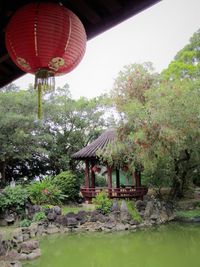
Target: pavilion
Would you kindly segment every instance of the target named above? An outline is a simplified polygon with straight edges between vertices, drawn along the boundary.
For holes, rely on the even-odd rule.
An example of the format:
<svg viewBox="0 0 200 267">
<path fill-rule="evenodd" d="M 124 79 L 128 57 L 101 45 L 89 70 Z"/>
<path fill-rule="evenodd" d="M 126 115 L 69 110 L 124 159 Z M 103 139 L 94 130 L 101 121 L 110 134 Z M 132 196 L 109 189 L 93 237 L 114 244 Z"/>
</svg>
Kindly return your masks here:
<svg viewBox="0 0 200 267">
<path fill-rule="evenodd" d="M 120 184 L 120 176 L 123 170 L 110 166 L 106 161 L 102 164 L 106 166 L 107 172 L 106 170 L 107 178 L 107 187 L 95 187 L 95 181 L 96 175 L 100 170 L 100 160 L 97 155 L 97 151 L 100 149 L 104 149 L 111 143 L 115 141 L 116 133 L 115 129 L 109 129 L 101 134 L 98 138 L 91 143 L 74 154 L 72 157 L 77 160 L 81 160 L 85 161 L 85 185 L 81 188 L 81 192 L 84 198 L 90 201 L 94 197 L 101 191 L 107 192 L 110 198 L 124 198 L 133 199 L 131 198 L 139 199 L 143 199 L 143 196 L 147 194 L 148 188 L 141 185 L 141 176 L 139 171 L 135 171 L 135 172 L 131 174 L 131 184 L 125 185 Z"/>
</svg>

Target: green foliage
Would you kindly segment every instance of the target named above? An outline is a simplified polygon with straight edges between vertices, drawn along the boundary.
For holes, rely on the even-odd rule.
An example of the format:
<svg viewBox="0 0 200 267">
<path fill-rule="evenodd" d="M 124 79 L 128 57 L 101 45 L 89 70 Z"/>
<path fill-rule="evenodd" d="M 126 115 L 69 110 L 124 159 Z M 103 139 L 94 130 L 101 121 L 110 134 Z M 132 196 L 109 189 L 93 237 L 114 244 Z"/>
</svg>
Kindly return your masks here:
<svg viewBox="0 0 200 267">
<path fill-rule="evenodd" d="M 31 183 L 28 187 L 29 196 L 31 203 L 39 205 L 50 204 L 54 205 L 55 204 L 61 204 L 61 200 L 62 202 L 64 200 L 64 196 L 59 188 L 53 183 L 52 179 L 48 178 L 44 178 L 43 180 L 39 182 L 35 182 Z"/>
<path fill-rule="evenodd" d="M 1 123 L 0 132 L 0 145 L 1 149 L 0 160 L 0 172 L 2 177 L 0 187 L 2 187 L 9 183 L 10 176 L 16 180 L 16 181 L 25 177 L 29 180 L 49 174 L 55 175 L 65 170 L 75 170 L 78 163 L 72 160 L 71 155 L 86 145 L 96 137 L 107 124 L 107 120 L 104 116 L 107 104 L 104 96 L 92 99 L 81 98 L 77 100 L 72 99 L 67 85 L 62 88 L 59 88 L 46 99 L 43 104 L 44 113 L 42 121 L 37 120 L 37 98 L 34 90 L 22 91 L 17 92 L 16 86 L 11 85 L 0 92 L 0 119 Z"/>
<path fill-rule="evenodd" d="M 125 106 L 128 102 L 134 98 L 138 100 L 139 102 L 144 103 L 145 101 L 145 92 L 154 85 L 157 79 L 157 74 L 154 72 L 152 64 L 149 62 L 145 62 L 147 63 L 139 64 L 132 64 L 125 66 L 124 67 L 122 71 L 120 71 L 115 81 L 114 86 L 112 93 L 112 95 L 115 101 L 118 110 L 123 111 L 124 105 L 125 103 Z"/>
<path fill-rule="evenodd" d="M 18 212 L 21 212 L 25 207 L 25 205 L 28 199 L 28 193 L 26 189 L 19 185 L 18 185 L 14 187 L 7 186 L 0 194 L 0 208 L 1 210 L 10 209 L 14 209 Z"/>
<path fill-rule="evenodd" d="M 0 170 L 2 177 L 2 182 L 5 186 L 8 177 L 14 177 L 12 178 L 27 176 L 30 172 L 30 160 L 32 163 L 36 157 L 39 163 L 46 151 L 44 145 L 46 141 L 46 137 L 42 134 L 43 130 L 42 126 L 39 121 L 35 121 L 35 113 L 37 105 L 36 102 L 36 94 L 24 91 L 16 92 L 6 92 L 0 92 L 0 119 L 1 123 L 0 134 L 0 145 L 1 149 L 0 158 Z"/>
<path fill-rule="evenodd" d="M 105 177 L 101 175 L 97 174 L 96 173 L 95 182 L 95 186 L 98 187 L 105 187 L 107 184 Z"/>
<path fill-rule="evenodd" d="M 162 76 L 163 78 L 168 80 L 185 79 L 199 79 L 200 69 L 200 48 L 199 50 L 200 44 L 200 28 L 198 31 L 194 33 L 190 40 L 189 44 L 188 44 L 182 49 L 178 52 L 174 59 L 169 65 L 167 69 L 162 72 Z"/>
<path fill-rule="evenodd" d="M 155 187 L 166 186 L 170 186 L 174 189 L 171 191 L 173 198 L 177 196 L 181 197 L 187 193 L 193 180 L 197 183 L 200 175 L 200 167 L 199 163 L 200 157 L 200 123 L 199 119 L 200 93 L 199 89 L 200 80 L 196 79 L 188 79 L 165 81 L 161 80 L 143 92 L 145 101 L 140 101 L 136 94 L 118 94 L 116 105 L 120 115 L 123 113 L 118 130 L 118 139 L 114 144 L 110 144 L 105 150 L 97 152 L 101 159 L 108 162 L 111 165 L 115 165 L 119 167 L 123 167 L 123 165 L 128 165 L 131 172 L 136 168 L 142 170 L 146 183 Z M 129 73 L 125 73 L 123 77 L 124 90 L 130 90 L 128 82 L 129 77 Z M 146 82 L 142 79 L 142 83 Z"/>
<path fill-rule="evenodd" d="M 97 195 L 92 201 L 93 204 L 95 205 L 96 209 L 100 210 L 103 214 L 108 214 L 110 211 L 112 204 L 112 202 L 108 197 L 106 193 L 102 191 L 98 194 Z"/>
<path fill-rule="evenodd" d="M 135 207 L 135 203 L 132 201 L 126 201 L 126 204 L 128 211 L 132 217 L 132 218 L 135 222 L 140 223 L 142 222 L 142 219 L 140 215 Z"/>
<path fill-rule="evenodd" d="M 38 222 L 46 219 L 47 218 L 44 212 L 42 211 L 35 213 L 33 217 L 33 221 L 36 222 Z"/>
<path fill-rule="evenodd" d="M 29 227 L 31 225 L 31 221 L 27 219 L 25 219 L 21 221 L 20 220 L 19 227 Z"/>
<path fill-rule="evenodd" d="M 66 199 L 71 201 L 75 201 L 78 199 L 80 188 L 79 180 L 76 177 L 72 172 L 68 171 L 64 171 L 66 172 L 62 172 L 58 175 L 53 178 L 53 183 L 61 190 L 62 194 L 66 196 Z"/>
<path fill-rule="evenodd" d="M 176 216 L 185 218 L 189 218 L 200 217 L 200 209 L 196 209 L 194 210 L 181 211 L 177 211 L 176 214 Z"/>
</svg>

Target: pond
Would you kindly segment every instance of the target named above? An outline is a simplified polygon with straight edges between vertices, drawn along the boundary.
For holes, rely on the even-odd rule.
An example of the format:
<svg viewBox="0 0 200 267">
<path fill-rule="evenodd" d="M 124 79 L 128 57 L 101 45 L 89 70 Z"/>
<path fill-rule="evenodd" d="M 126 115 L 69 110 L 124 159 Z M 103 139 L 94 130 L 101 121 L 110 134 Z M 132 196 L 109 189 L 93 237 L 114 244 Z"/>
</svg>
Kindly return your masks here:
<svg viewBox="0 0 200 267">
<path fill-rule="evenodd" d="M 168 225 L 164 225 L 154 229 L 142 230 L 135 232 L 101 233 L 95 233 L 52 235 L 41 240 L 42 257 L 34 261 L 23 265 L 23 267 L 63 267 L 67 266 L 72 267 L 155 267 L 200 267 L 200 225 L 192 225 L 170 224 Z"/>
</svg>

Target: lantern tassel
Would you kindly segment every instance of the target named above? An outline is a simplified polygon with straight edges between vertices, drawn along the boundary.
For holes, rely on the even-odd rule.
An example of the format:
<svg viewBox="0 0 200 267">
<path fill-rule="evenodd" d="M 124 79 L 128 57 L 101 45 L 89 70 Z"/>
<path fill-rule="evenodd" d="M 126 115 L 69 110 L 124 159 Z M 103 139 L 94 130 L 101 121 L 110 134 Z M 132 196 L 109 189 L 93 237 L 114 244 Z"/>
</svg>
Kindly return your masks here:
<svg viewBox="0 0 200 267">
<path fill-rule="evenodd" d="M 50 92 L 54 90 L 55 88 L 55 82 L 54 73 L 48 70 L 44 69 L 41 69 L 36 73 L 35 78 L 35 89 L 37 89 L 38 93 L 38 119 L 41 119 L 42 117 L 42 94 L 46 92 Z"/>
<path fill-rule="evenodd" d="M 42 85 L 40 84 L 38 84 L 38 119 L 41 119 L 42 117 Z"/>
</svg>

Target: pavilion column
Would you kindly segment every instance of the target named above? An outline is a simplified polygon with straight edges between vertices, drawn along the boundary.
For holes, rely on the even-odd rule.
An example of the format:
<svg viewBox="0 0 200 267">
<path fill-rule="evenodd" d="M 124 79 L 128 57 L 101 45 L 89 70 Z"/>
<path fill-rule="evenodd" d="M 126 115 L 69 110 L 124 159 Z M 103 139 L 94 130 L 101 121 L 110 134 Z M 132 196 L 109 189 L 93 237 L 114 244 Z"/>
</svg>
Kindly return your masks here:
<svg viewBox="0 0 200 267">
<path fill-rule="evenodd" d="M 137 168 L 134 173 L 135 179 L 135 186 L 137 187 L 141 187 L 141 174 L 139 170 L 138 172 Z"/>
<path fill-rule="evenodd" d="M 87 188 L 91 187 L 88 185 L 90 184 L 89 181 L 89 161 L 87 160 L 85 160 L 85 187 Z"/>
<path fill-rule="evenodd" d="M 116 168 L 116 188 L 120 188 L 120 172 L 118 168 Z"/>
<path fill-rule="evenodd" d="M 95 165 L 94 161 L 93 163 L 92 161 L 91 168 L 91 188 L 93 188 L 94 190 L 95 186 L 95 173 L 93 169 L 93 168 Z"/>
<path fill-rule="evenodd" d="M 112 167 L 108 166 L 107 167 L 108 181 L 108 187 L 109 197 L 112 197 Z"/>
</svg>

